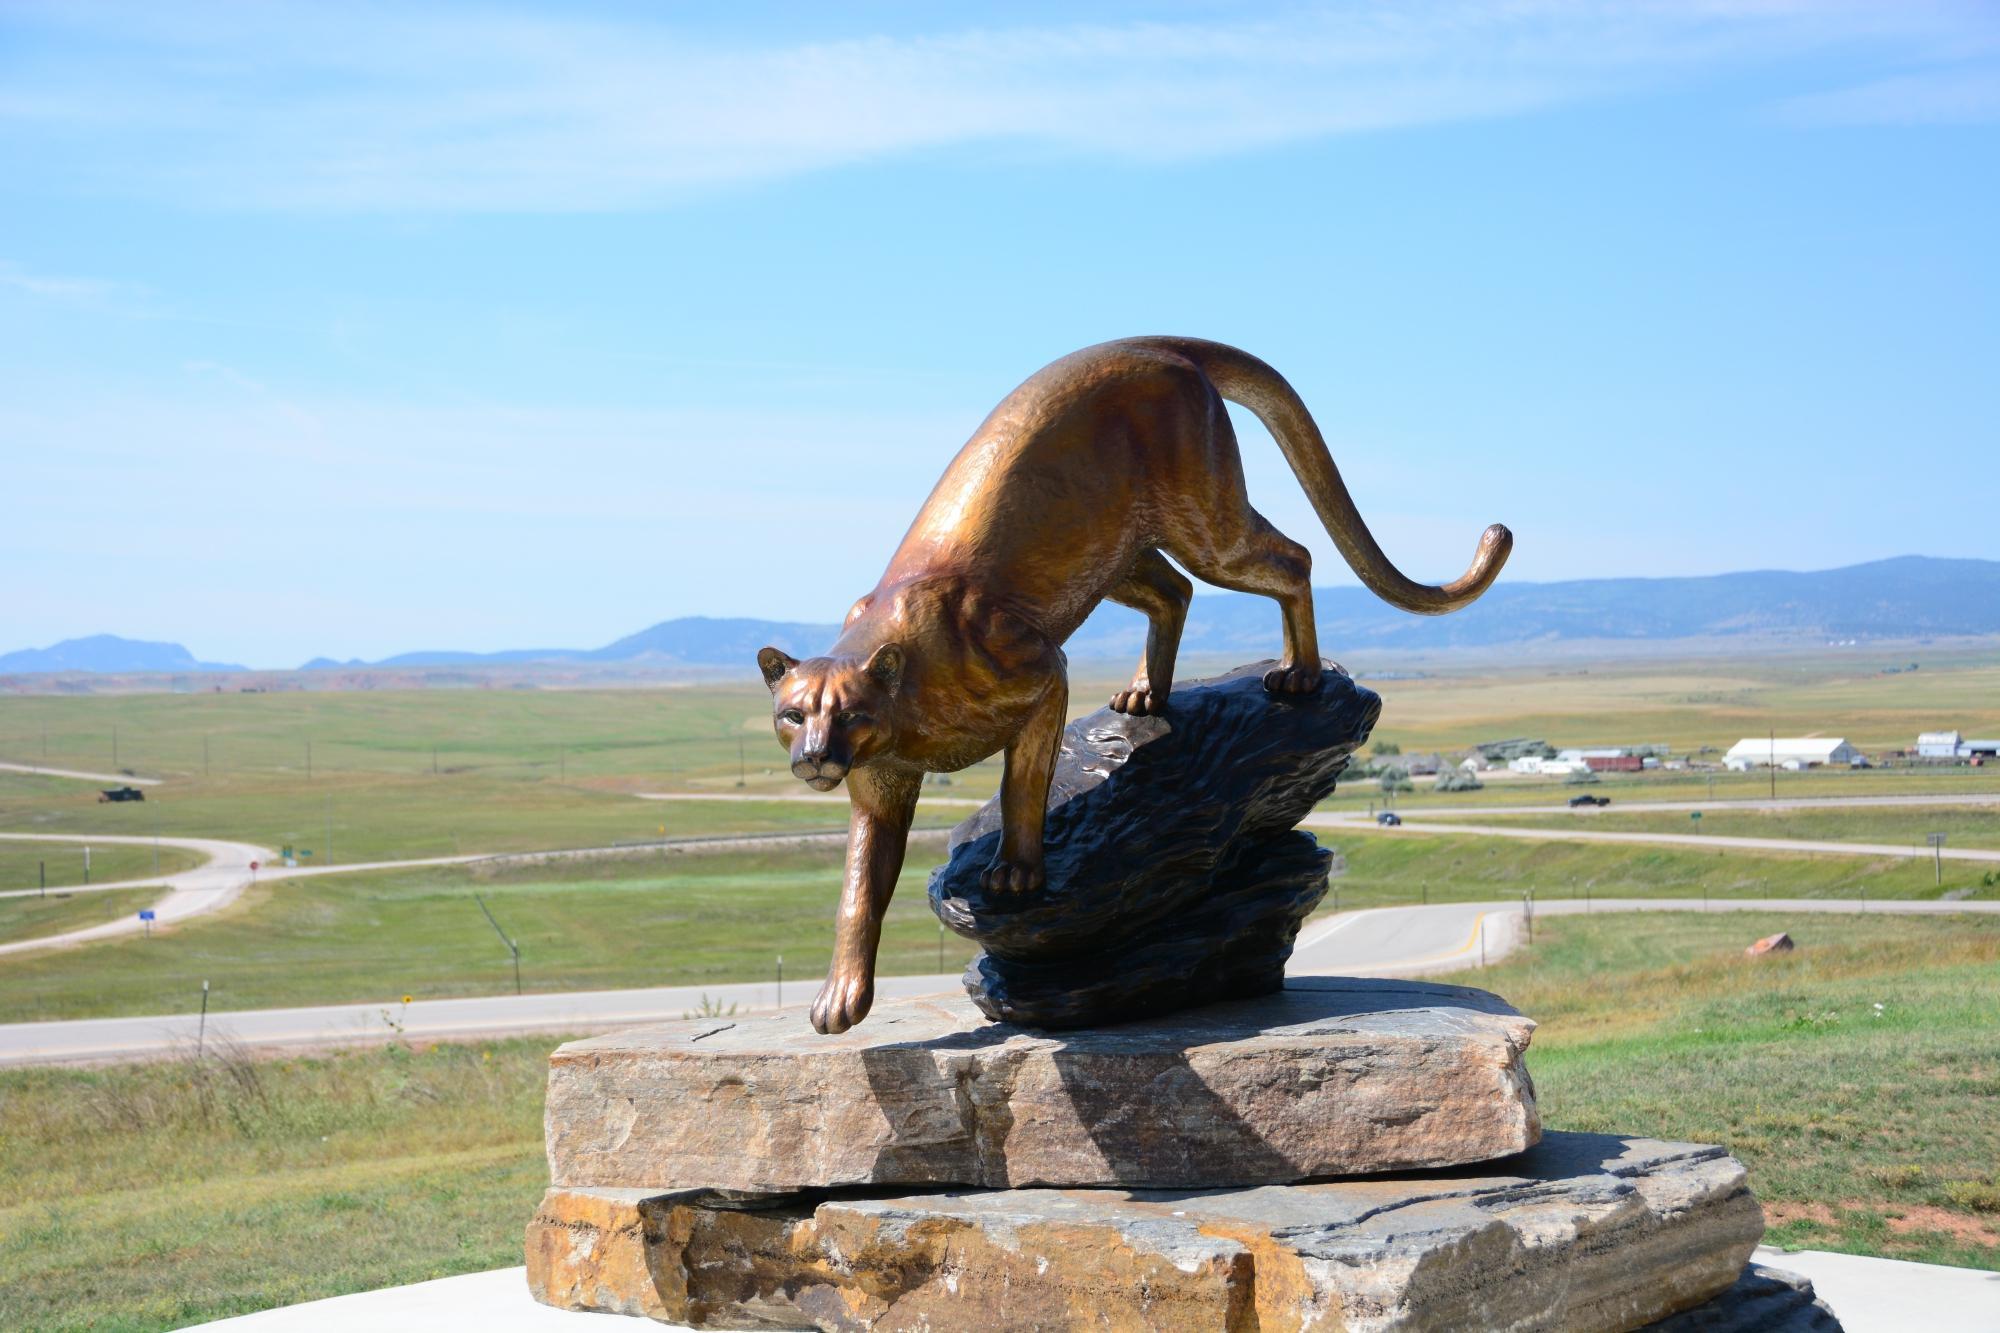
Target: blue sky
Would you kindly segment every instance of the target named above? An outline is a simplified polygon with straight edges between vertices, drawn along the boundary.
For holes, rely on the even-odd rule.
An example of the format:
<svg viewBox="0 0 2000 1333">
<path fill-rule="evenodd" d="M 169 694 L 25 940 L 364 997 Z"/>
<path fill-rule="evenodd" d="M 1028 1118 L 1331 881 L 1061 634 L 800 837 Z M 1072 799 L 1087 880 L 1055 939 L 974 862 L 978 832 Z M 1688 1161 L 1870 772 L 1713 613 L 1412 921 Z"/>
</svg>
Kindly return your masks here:
<svg viewBox="0 0 2000 1333">
<path fill-rule="evenodd" d="M 1167 331 L 1234 341 L 1270 361 L 1301 389 L 1384 546 L 1417 577 L 1455 575 L 1488 521 L 1516 530 L 1511 578 L 1536 579 L 1823 567 L 1903 553 L 2000 557 L 2000 49 L 1995 5 L 1734 0 L 1680 4 L 970 6 L 668 6 L 10 4 L 0 23 L 0 651 L 98 631 L 185 641 L 200 656 L 265 665 L 436 647 L 592 646 L 675 614 L 833 619 L 873 581 L 932 481 L 994 402 L 1045 361 L 1105 337 Z M 1320 584 L 1351 582 L 1265 436 L 1242 422 L 1254 499 L 1314 551 Z"/>
</svg>

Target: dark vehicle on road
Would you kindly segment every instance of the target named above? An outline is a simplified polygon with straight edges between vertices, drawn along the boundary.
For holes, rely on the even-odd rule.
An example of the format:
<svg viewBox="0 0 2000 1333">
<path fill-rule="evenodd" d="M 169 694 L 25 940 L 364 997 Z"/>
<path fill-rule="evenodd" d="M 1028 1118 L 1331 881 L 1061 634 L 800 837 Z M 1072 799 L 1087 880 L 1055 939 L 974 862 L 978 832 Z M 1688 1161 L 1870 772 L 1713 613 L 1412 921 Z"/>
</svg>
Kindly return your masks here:
<svg viewBox="0 0 2000 1333">
<path fill-rule="evenodd" d="M 1602 807 L 1607 806 L 1611 803 L 1609 798 L 1583 793 L 1569 798 L 1568 805 L 1573 808 L 1582 807 Z"/>
<path fill-rule="evenodd" d="M 1379 825 L 1386 827 L 1396 827 L 1401 825 L 1402 821 L 1399 815 L 1391 811 L 1384 811 L 1377 814 L 1376 821 Z"/>
<path fill-rule="evenodd" d="M 145 801 L 144 793 L 139 789 L 129 786 L 102 790 L 98 798 L 98 803 L 114 802 Z"/>
</svg>

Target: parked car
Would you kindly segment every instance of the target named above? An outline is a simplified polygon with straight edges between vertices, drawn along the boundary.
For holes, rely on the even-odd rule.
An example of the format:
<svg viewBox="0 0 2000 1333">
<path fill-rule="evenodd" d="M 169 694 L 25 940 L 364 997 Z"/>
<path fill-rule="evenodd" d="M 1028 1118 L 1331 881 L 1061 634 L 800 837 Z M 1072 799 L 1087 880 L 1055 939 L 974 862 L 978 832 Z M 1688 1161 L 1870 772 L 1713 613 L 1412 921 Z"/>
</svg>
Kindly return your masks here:
<svg viewBox="0 0 2000 1333">
<path fill-rule="evenodd" d="M 115 802 L 141 801 L 145 799 L 143 791 L 130 786 L 101 790 L 98 799 L 98 803 Z"/>
<path fill-rule="evenodd" d="M 1396 827 L 1401 825 L 1402 821 L 1399 815 L 1392 811 L 1382 811 L 1376 815 L 1376 821 L 1379 825 L 1387 827 Z"/>
<path fill-rule="evenodd" d="M 1607 806 L 1611 803 L 1609 798 L 1598 796 L 1588 793 L 1582 793 L 1569 798 L 1568 805 L 1573 808 L 1580 807 L 1602 807 Z"/>
</svg>

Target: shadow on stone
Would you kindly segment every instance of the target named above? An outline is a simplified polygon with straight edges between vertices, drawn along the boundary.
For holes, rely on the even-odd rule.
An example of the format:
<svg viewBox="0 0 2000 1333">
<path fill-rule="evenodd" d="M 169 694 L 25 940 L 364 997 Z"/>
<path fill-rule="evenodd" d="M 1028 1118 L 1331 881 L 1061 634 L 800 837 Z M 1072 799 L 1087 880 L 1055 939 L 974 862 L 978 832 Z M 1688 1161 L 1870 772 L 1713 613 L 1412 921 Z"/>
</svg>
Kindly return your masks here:
<svg viewBox="0 0 2000 1333">
<path fill-rule="evenodd" d="M 1085 1031 L 1048 1032 L 1001 1022 L 917 1041 L 883 1043 L 858 1052 L 871 1096 L 884 1107 L 912 1104 L 912 1075 L 935 1062 L 911 1057 L 1001 1055 L 1026 1038 L 1052 1066 L 1066 1102 L 1064 1120 L 1074 1122 L 1094 1147 L 1097 1161 L 1081 1173 L 1073 1162 L 1053 1180 L 1009 1171 L 1007 1178 L 1016 1186 L 1069 1183 L 1083 1173 L 1106 1182 L 1151 1182 L 1172 1179 L 1243 1185 L 1314 1178 L 1315 1170 L 1271 1138 L 1292 1139 L 1299 1127 L 1299 1099 L 1335 1093 L 1328 1076 L 1359 1075 L 1359 1064 L 1336 1070 L 1286 1061 L 1272 1062 L 1264 1086 L 1247 1094 L 1239 1081 L 1221 1096 L 1188 1052 L 1289 1032 L 1362 1033 L 1385 1043 L 1429 1033 L 1442 1009 L 1520 1020 L 1520 1013 L 1494 994 L 1473 988 L 1399 979 L 1313 977 L 1282 980 L 1273 993 Z M 1008 1101 L 978 1095 L 973 1082 L 992 1077 L 968 1065 L 958 1087 L 967 1132 L 986 1141 L 980 1157 L 1004 1154 L 1015 1122 Z M 936 1156 L 935 1126 L 927 1119 L 907 1141 L 898 1135 L 882 1143 L 870 1177 L 881 1180 L 917 1179 Z M 1407 1124 L 1439 1111 L 1448 1098 L 1435 1094 L 1376 1110 L 1373 1122 Z M 1240 1077 L 1248 1062 L 1230 1061 L 1231 1078 Z M 1245 1116 L 1248 1104 L 1259 1108 L 1261 1118 Z"/>
<path fill-rule="evenodd" d="M 968 968 L 964 984 L 982 1012 L 995 1019 L 1044 1028 L 1079 1027 L 1277 990 L 1299 926 L 1323 897 L 1336 857 L 1294 826 L 1330 791 L 1379 715 L 1380 698 L 1331 667 L 1312 696 L 1275 696 L 1262 688 L 1263 662 L 1221 677 L 1178 684 L 1164 717 L 1129 717 L 1101 709 L 1067 727 L 1050 795 L 1044 841 L 1047 888 L 1034 895 L 987 894 L 978 881 L 998 845 L 998 803 L 991 802 L 952 833 L 950 861 L 931 875 L 930 902 L 941 921 L 985 950 Z"/>
</svg>

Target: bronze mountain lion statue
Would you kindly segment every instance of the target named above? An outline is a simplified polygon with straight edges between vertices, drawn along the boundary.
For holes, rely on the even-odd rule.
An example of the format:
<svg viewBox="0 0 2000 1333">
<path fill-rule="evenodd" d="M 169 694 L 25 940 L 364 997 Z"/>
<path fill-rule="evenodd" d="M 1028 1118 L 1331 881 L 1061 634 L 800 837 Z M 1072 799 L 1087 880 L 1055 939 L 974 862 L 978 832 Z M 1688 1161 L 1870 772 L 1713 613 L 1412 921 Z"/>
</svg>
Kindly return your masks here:
<svg viewBox="0 0 2000 1333">
<path fill-rule="evenodd" d="M 961 450 L 927 499 L 875 588 L 855 604 L 827 655 L 801 661 L 769 646 L 757 655 L 792 772 L 820 792 L 849 782 L 850 833 L 832 969 L 810 1012 L 818 1032 L 842 1033 L 869 1013 L 880 926 L 899 873 L 923 774 L 958 770 L 1005 749 L 1000 850 L 984 874 L 987 888 L 1029 893 L 1043 884 L 1043 816 L 1068 700 L 1063 643 L 1104 598 L 1142 611 L 1150 621 L 1144 656 L 1129 686 L 1112 696 L 1110 708 L 1135 715 L 1166 711 L 1191 585 L 1166 556 L 1210 584 L 1273 597 L 1283 613 L 1283 658 L 1263 680 L 1270 692 L 1312 692 L 1321 676 L 1306 549 L 1277 531 L 1251 506 L 1225 399 L 1247 406 L 1268 427 L 1341 554 L 1372 592 L 1405 611 L 1440 615 L 1473 601 L 1494 581 L 1512 546 L 1506 527 L 1488 527 L 1464 576 L 1442 587 L 1413 582 L 1391 564 L 1363 523 L 1314 421 L 1287 382 L 1265 363 L 1228 345 L 1188 338 L 1143 337 L 1089 347 L 1050 364 L 1006 397 Z"/>
</svg>

